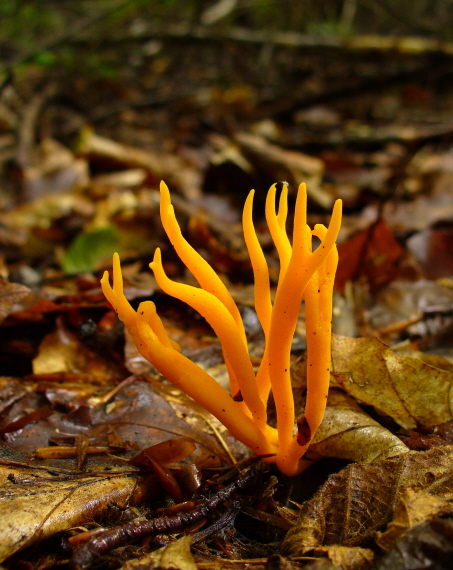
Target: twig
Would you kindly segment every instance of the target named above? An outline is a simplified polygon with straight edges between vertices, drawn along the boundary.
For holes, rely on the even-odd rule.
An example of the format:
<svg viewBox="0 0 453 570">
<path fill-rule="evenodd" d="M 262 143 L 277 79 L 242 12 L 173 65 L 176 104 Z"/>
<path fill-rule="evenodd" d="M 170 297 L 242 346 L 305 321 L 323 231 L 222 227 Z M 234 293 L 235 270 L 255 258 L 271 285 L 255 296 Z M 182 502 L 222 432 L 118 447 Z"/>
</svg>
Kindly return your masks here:
<svg viewBox="0 0 453 570">
<path fill-rule="evenodd" d="M 453 56 L 453 42 L 417 36 L 399 36 L 357 35 L 344 38 L 337 36 L 323 36 L 306 34 L 292 31 L 270 30 L 259 30 L 241 27 L 220 30 L 201 25 L 195 26 L 189 23 L 182 23 L 163 27 L 152 25 L 139 34 L 129 35 L 118 35 L 101 38 L 100 41 L 106 45 L 131 41 L 144 41 L 159 38 L 184 38 L 219 42 L 232 41 L 251 44 L 272 44 L 277 46 L 288 47 L 323 49 L 327 48 L 342 49 L 357 52 L 363 51 L 394 52 L 419 55 L 433 53 L 442 53 L 448 56 Z M 74 43 L 90 44 L 90 40 L 79 38 Z"/>
<path fill-rule="evenodd" d="M 18 134 L 18 139 L 17 154 L 16 161 L 23 170 L 31 165 L 32 159 L 31 157 L 35 142 L 36 124 L 40 113 L 46 102 L 55 95 L 57 89 L 55 84 L 49 84 L 40 92 L 35 95 L 25 108 L 23 113 Z"/>
<path fill-rule="evenodd" d="M 177 532 L 202 520 L 239 490 L 243 490 L 255 475 L 257 470 L 251 468 L 243 474 L 235 481 L 220 490 L 210 498 L 202 500 L 198 506 L 191 513 L 181 513 L 171 516 L 163 516 L 147 521 L 135 520 L 108 530 L 92 538 L 84 544 L 76 549 L 69 564 L 70 570 L 84 570 L 90 567 L 98 557 L 130 541 L 136 541 L 147 536 Z"/>
<path fill-rule="evenodd" d="M 194 535 L 193 534 L 192 543 L 193 544 L 204 541 L 212 535 L 218 532 L 224 528 L 231 525 L 234 522 L 235 518 L 239 511 L 239 507 L 235 505 L 226 511 L 224 515 L 217 520 L 211 525 L 199 532 Z"/>
</svg>

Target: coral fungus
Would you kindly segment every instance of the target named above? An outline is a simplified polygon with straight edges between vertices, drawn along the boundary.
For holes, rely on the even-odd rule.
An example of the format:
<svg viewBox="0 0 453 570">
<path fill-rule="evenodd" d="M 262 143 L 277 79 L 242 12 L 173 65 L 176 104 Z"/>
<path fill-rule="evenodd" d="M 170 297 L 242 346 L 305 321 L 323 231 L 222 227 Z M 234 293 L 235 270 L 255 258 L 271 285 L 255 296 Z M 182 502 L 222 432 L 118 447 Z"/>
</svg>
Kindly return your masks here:
<svg viewBox="0 0 453 570">
<path fill-rule="evenodd" d="M 295 475 L 303 469 L 303 456 L 323 418 L 329 385 L 329 377 L 333 283 L 338 260 L 336 241 L 341 222 L 341 201 L 336 201 L 329 227 L 317 224 L 312 231 L 306 222 L 306 187 L 301 183 L 297 194 L 292 245 L 286 231 L 287 207 L 287 187 L 285 184 L 276 210 L 276 184 L 269 189 L 266 202 L 266 220 L 280 259 L 280 271 L 275 298 L 272 303 L 268 266 L 253 225 L 252 210 L 254 191 L 250 192 L 245 204 L 243 215 L 244 236 L 253 268 L 255 284 L 255 308 L 265 336 L 265 349 L 261 363 L 256 373 L 250 360 L 244 327 L 238 308 L 224 284 L 213 269 L 183 237 L 174 212 L 167 186 L 162 181 L 160 211 L 163 226 L 177 254 L 198 281 L 200 288 L 172 281 L 166 274 L 162 265 L 161 252 L 157 248 L 150 266 L 160 287 L 165 293 L 183 301 L 200 313 L 212 327 L 220 341 L 230 380 L 230 395 L 212 377 L 181 353 L 177 344 L 170 340 L 152 302 L 142 302 L 136 312 L 124 296 L 119 256 L 115 254 L 113 261 L 113 288 L 107 271 L 101 281 L 103 291 L 130 333 L 140 353 L 160 371 L 162 375 L 213 414 L 233 435 L 256 453 L 265 456 L 287 475 Z M 307 397 L 304 415 L 298 419 L 295 431 L 295 412 L 290 377 L 290 350 L 303 297 L 305 302 L 307 341 Z M 267 424 L 267 400 L 272 390 L 277 416 L 277 428 Z M 320 239 L 320 244 L 313 252 L 312 245 L 313 235 Z"/>
</svg>

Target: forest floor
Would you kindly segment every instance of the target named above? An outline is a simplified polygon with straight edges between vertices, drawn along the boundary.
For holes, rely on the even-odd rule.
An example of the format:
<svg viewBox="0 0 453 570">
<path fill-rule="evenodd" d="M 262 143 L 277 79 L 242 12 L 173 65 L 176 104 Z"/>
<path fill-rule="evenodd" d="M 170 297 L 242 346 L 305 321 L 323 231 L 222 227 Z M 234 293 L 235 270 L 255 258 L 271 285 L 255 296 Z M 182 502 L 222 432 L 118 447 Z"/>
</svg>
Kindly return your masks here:
<svg viewBox="0 0 453 570">
<path fill-rule="evenodd" d="M 448 568 L 453 559 L 453 400 L 453 59 L 449 54 L 422 42 L 411 50 L 385 45 L 299 46 L 276 42 L 187 37 L 122 42 L 126 64 L 109 79 L 28 64 L 1 89 L 0 98 L 0 454 L 1 499 L 0 559 L 4 568 L 227 568 L 393 569 Z M 175 281 L 194 283 L 166 237 L 159 214 L 159 181 L 166 181 L 183 234 L 222 278 L 242 314 L 253 366 L 263 358 L 264 340 L 254 307 L 252 270 L 241 228 L 242 209 L 249 190 L 255 189 L 254 224 L 269 265 L 272 292 L 277 286 L 279 263 L 263 213 L 268 187 L 289 183 L 289 234 L 299 183 L 308 184 L 308 224 L 329 223 L 335 199 L 343 200 L 343 221 L 338 241 L 339 263 L 334 292 L 331 387 L 326 416 L 305 457 L 314 464 L 295 478 L 284 477 L 271 465 L 248 459 L 249 451 L 203 409 L 170 384 L 138 352 L 102 293 L 99 282 L 115 251 L 121 254 L 126 297 L 136 309 L 140 301 L 153 300 L 171 339 L 179 343 L 183 354 L 221 383 L 228 377 L 221 347 L 211 327 L 193 309 L 163 293 L 149 269 L 156 247 L 161 247 L 166 273 Z M 291 375 L 297 416 L 303 412 L 306 388 L 306 333 L 303 309 L 293 338 Z"/>
</svg>

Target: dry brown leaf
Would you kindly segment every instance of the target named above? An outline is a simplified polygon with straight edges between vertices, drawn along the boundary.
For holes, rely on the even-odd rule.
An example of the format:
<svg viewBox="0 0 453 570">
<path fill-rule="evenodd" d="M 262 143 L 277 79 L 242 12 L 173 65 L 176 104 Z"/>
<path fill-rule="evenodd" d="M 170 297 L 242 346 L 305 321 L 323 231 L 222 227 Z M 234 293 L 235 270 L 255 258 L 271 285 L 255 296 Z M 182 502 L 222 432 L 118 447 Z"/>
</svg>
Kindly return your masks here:
<svg viewBox="0 0 453 570">
<path fill-rule="evenodd" d="M 40 228 L 45 229 L 49 228 L 53 220 L 67 216 L 74 216 L 78 215 L 87 218 L 91 218 L 95 213 L 95 205 L 88 199 L 80 194 L 72 192 L 66 192 L 55 195 L 46 195 L 41 198 L 28 202 L 0 215 L 0 221 L 8 227 L 17 228 L 21 230 L 36 228 Z"/>
<path fill-rule="evenodd" d="M 175 185 L 183 190 L 187 196 L 199 195 L 200 179 L 200 174 L 179 156 L 167 153 L 157 153 L 148 149 L 147 151 L 128 145 L 119 143 L 113 140 L 97 135 L 91 128 L 88 127 L 82 130 L 77 153 L 100 164 L 114 164 L 118 167 L 124 167 L 144 169 L 156 180 L 164 179 L 171 185 Z"/>
<path fill-rule="evenodd" d="M 453 303 L 453 291 L 447 286 L 442 286 L 440 283 L 423 279 L 412 282 L 396 280 L 380 292 L 373 307 L 367 310 L 367 318 L 370 325 L 375 329 L 388 330 L 392 331 L 393 326 L 408 320 L 406 331 L 415 338 L 435 334 L 442 328 L 444 319 L 440 321 L 435 311 L 436 308 L 440 309 L 440 314 L 447 314 Z M 445 324 L 448 325 L 449 320 L 445 319 Z M 408 324 L 411 321 L 415 321 L 412 325 Z M 431 311 L 432 318 L 428 317 Z"/>
<path fill-rule="evenodd" d="M 450 501 L 453 497 L 453 446 L 443 446 L 424 452 L 410 452 L 397 458 L 388 459 L 369 464 L 351 465 L 329 478 L 313 498 L 302 505 L 299 520 L 284 540 L 284 549 L 294 555 L 303 555 L 319 547 L 335 545 L 346 546 L 358 546 L 373 536 L 376 531 L 391 520 L 401 496 L 406 489 L 411 488 L 428 493 L 442 500 Z"/>
<path fill-rule="evenodd" d="M 121 188 L 131 188 L 142 185 L 146 179 L 146 170 L 142 168 L 131 169 L 104 174 L 100 174 L 91 178 L 91 189 L 94 189 L 97 196 L 110 193 L 112 189 Z"/>
<path fill-rule="evenodd" d="M 371 567 L 374 557 L 374 553 L 371 549 L 337 546 L 332 546 L 328 547 L 314 549 L 314 555 L 319 556 L 317 555 L 326 556 L 334 564 L 336 568 L 341 568 L 344 570 L 365 570 Z"/>
<path fill-rule="evenodd" d="M 425 353 L 418 351 L 413 351 L 411 355 L 431 366 L 448 372 L 453 374 L 453 363 L 448 360 L 442 356 L 435 354 L 431 354 Z"/>
<path fill-rule="evenodd" d="M 73 333 L 66 329 L 61 319 L 57 319 L 57 329 L 46 336 L 40 344 L 38 355 L 33 360 L 33 374 L 38 375 L 61 373 L 77 373 L 82 378 L 100 383 L 118 379 L 120 372 L 119 368 L 110 360 L 105 359 L 99 354 L 94 352 L 80 342 Z"/>
<path fill-rule="evenodd" d="M 128 561 L 122 566 L 122 570 L 150 570 L 157 568 L 160 570 L 197 570 L 197 566 L 190 550 L 192 540 L 192 536 L 185 536 L 156 551 L 146 555 L 141 558 Z"/>
<path fill-rule="evenodd" d="M 453 216 L 453 203 L 447 198 L 438 196 L 433 198 L 422 195 L 411 201 L 389 201 L 384 205 L 383 212 L 383 217 L 391 230 L 392 232 L 406 233 L 423 230 L 434 225 L 440 221 L 452 220 Z"/>
<path fill-rule="evenodd" d="M 451 512 L 452 507 L 450 502 L 432 495 L 424 491 L 417 491 L 411 488 L 404 490 L 396 507 L 393 520 L 388 526 L 385 532 L 378 532 L 377 544 L 384 550 L 389 551 L 393 548 L 397 541 L 405 532 L 436 515 L 443 513 Z"/>
<path fill-rule="evenodd" d="M 396 354 L 377 338 L 363 338 L 357 339 L 333 335 L 332 343 L 332 368 L 337 382 L 348 394 L 365 403 L 373 406 L 380 412 L 390 416 L 400 425 L 408 430 L 419 425 L 431 427 L 452 420 L 453 394 L 453 373 L 436 368 L 414 357 Z"/>
<path fill-rule="evenodd" d="M 21 301 L 31 293 L 31 290 L 26 286 L 16 283 L 11 283 L 5 279 L 0 278 L 0 323 L 12 312 L 14 305 Z"/>
<path fill-rule="evenodd" d="M 53 374 L 35 375 L 28 381 L 20 381 L 6 377 L 0 378 L 0 410 L 2 414 L 1 426 L 17 427 L 14 431 L 4 434 L 4 438 L 12 448 L 21 453 L 32 454 L 39 448 L 46 448 L 39 452 L 46 456 L 79 456 L 74 449 L 79 433 L 88 438 L 93 452 L 104 454 L 96 462 L 104 461 L 108 451 L 127 453 L 126 459 L 153 445 L 180 436 L 193 439 L 197 445 L 197 449 L 190 458 L 190 462 L 201 467 L 218 467 L 230 461 L 222 443 L 212 429 L 218 420 L 207 421 L 187 397 L 182 395 L 172 386 L 155 382 L 151 383 L 149 377 L 131 376 L 119 383 L 100 383 L 89 376 L 78 373 Z M 248 451 L 225 431 L 222 436 L 238 459 Z M 42 405 L 51 403 L 53 414 L 45 419 L 42 415 Z M 27 423 L 22 426 L 17 426 L 17 421 Z M 41 409 L 40 416 L 33 417 Z M 222 427 L 216 426 L 219 433 Z M 92 460 L 87 463 L 89 469 Z"/>
<path fill-rule="evenodd" d="M 158 177 L 162 176 L 162 166 L 158 156 L 152 152 L 147 152 L 141 149 L 126 145 L 97 135 L 91 128 L 87 127 L 82 130 L 77 151 L 80 155 L 100 161 L 112 163 L 118 165 L 123 165 L 134 168 L 142 168 L 154 174 Z"/>
<path fill-rule="evenodd" d="M 451 246 L 453 236 L 452 227 L 442 228 L 435 227 L 426 229 L 413 235 L 406 243 L 408 249 L 413 255 L 419 264 L 424 276 L 429 279 L 438 279 L 444 277 L 450 277 L 453 273 L 453 254 Z"/>
<path fill-rule="evenodd" d="M 453 553 L 453 519 L 439 515 L 424 523 L 416 526 L 403 535 L 392 550 L 380 560 L 375 570 L 445 570 L 452 567 Z"/>
<path fill-rule="evenodd" d="M 317 158 L 298 152 L 286 150 L 270 143 L 265 139 L 256 135 L 243 132 L 235 134 L 234 140 L 240 147 L 247 160 L 258 165 L 270 174 L 271 179 L 276 180 L 287 181 L 291 187 L 297 188 L 301 181 L 305 181 L 307 185 L 307 191 L 310 198 L 325 208 L 330 209 L 333 203 L 333 196 L 321 187 L 321 181 L 324 170 L 324 163 Z"/>
<path fill-rule="evenodd" d="M 119 507 L 129 505 L 143 499 L 148 487 L 143 478 L 138 477 L 133 468 L 116 468 L 103 472 L 103 468 L 99 468 L 96 475 L 72 478 L 64 473 L 54 475 L 59 470 L 52 470 L 53 476 L 50 471 L 23 467 L 14 467 L 7 464 L 0 466 L 0 515 L 2 522 L 0 530 L 0 562 L 19 550 L 62 531 L 89 521 L 104 511 L 109 503 L 115 502 Z"/>
<path fill-rule="evenodd" d="M 310 449 L 325 457 L 332 457 L 346 459 L 361 463 L 365 463 L 397 456 L 408 452 L 408 449 L 400 439 L 367 415 L 357 404 L 354 400 L 342 392 L 332 389 L 329 394 L 327 406 L 323 421 L 316 434 L 311 445 Z"/>
<path fill-rule="evenodd" d="M 38 146 L 33 149 L 31 159 L 23 169 L 24 185 L 24 195 L 27 200 L 32 200 L 44 195 L 55 194 L 59 192 L 87 186 L 89 179 L 88 164 L 83 160 L 75 157 L 73 153 L 56 140 L 47 137 Z"/>
<path fill-rule="evenodd" d="M 190 456 L 190 462 L 203 467 L 218 466 L 228 462 L 228 458 L 221 444 L 209 425 L 201 419 L 190 399 L 172 386 L 158 384 L 159 391 L 139 377 L 132 377 L 132 382 L 126 384 L 107 401 L 106 405 L 95 406 L 93 410 L 93 426 L 87 434 L 93 442 L 104 442 L 113 429 L 118 437 L 124 442 L 134 442 L 137 449 L 141 450 L 178 436 L 186 436 L 194 439 L 198 449 Z M 53 419 L 52 424 L 59 427 L 61 431 L 68 431 L 69 425 L 65 427 L 64 416 L 60 425 Z M 234 445 L 235 440 L 230 436 L 225 438 L 233 449 L 237 449 Z M 237 456 L 242 456 L 246 449 L 242 444 Z"/>
</svg>

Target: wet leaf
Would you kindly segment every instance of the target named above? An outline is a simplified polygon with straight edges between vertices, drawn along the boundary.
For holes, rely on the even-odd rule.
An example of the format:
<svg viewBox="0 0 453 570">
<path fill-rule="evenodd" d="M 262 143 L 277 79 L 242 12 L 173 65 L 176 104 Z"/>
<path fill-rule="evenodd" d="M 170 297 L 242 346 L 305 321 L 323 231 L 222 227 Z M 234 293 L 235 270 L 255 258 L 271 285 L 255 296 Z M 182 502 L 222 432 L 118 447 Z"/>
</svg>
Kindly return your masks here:
<svg viewBox="0 0 453 570">
<path fill-rule="evenodd" d="M 390 416 L 401 426 L 407 428 L 415 428 L 417 424 L 425 426 L 434 426 L 452 419 L 452 399 L 453 373 L 429 365 L 417 358 L 397 354 L 376 338 L 364 338 L 356 339 L 334 335 L 332 343 L 332 355 L 333 369 L 336 381 L 346 392 L 355 398 L 374 407 L 380 412 Z"/>
<path fill-rule="evenodd" d="M 338 246 L 339 258 L 339 264 L 335 280 L 336 287 L 343 291 L 347 281 L 355 281 L 364 277 L 372 290 L 376 290 L 393 280 L 398 275 L 398 268 L 397 263 L 404 254 L 404 250 L 388 228 L 384 221 L 379 221 L 358 233 Z"/>
<path fill-rule="evenodd" d="M 197 448 L 190 458 L 190 462 L 205 466 L 217 466 L 226 460 L 225 453 L 220 444 L 207 427 L 206 423 L 197 420 L 195 412 L 190 407 L 190 400 L 187 398 L 180 403 L 184 411 L 181 415 L 178 410 L 176 391 L 172 390 L 165 394 L 168 399 L 163 396 L 164 392 L 159 393 L 159 383 L 156 390 L 152 384 L 143 381 L 140 377 L 136 377 L 135 381 L 126 385 L 111 398 L 105 406 L 101 405 L 94 410 L 93 419 L 95 426 L 90 435 L 102 441 L 113 428 L 122 441 L 135 441 L 141 450 L 176 436 L 183 436 L 195 440 Z"/>
<path fill-rule="evenodd" d="M 92 406 L 90 422 L 81 423 L 77 413 L 77 390 L 71 401 L 76 410 L 66 414 L 57 412 L 51 417 L 23 427 L 10 441 L 13 450 L 4 457 L 6 466 L 0 472 L 1 501 L 0 508 L 3 524 L 0 534 L 0 559 L 6 558 L 17 550 L 71 527 L 90 521 L 104 512 L 111 501 L 121 506 L 144 500 L 144 490 L 161 492 L 162 487 L 153 475 L 153 485 L 144 489 L 134 467 L 114 469 L 106 453 L 123 453 L 137 445 L 143 448 L 168 438 L 169 434 L 188 434 L 177 439 L 176 455 L 167 442 L 157 447 L 158 455 L 174 461 L 194 448 L 194 441 L 188 435 L 193 435 L 198 445 L 192 460 L 204 465 L 220 465 L 218 454 L 224 454 L 214 438 L 178 418 L 166 400 L 156 394 L 150 384 L 137 381 L 122 385 L 122 390 L 116 390 L 109 399 Z M 27 467 L 27 458 L 13 451 L 20 450 L 29 453 L 58 435 L 63 444 L 46 448 L 46 456 L 74 458 L 64 464 L 66 469 L 56 468 L 55 458 L 48 468 Z M 86 475 L 74 469 L 79 450 L 66 443 L 78 433 L 83 434 L 89 443 Z M 69 393 L 71 385 L 57 383 L 53 390 L 65 390 Z M 52 392 L 52 383 L 48 380 L 47 392 Z M 95 461 L 90 453 L 102 454 Z M 10 460 L 16 461 L 14 469 L 9 464 Z M 17 465 L 18 460 L 25 464 L 22 468 Z M 85 400 L 89 391 L 80 395 Z M 44 465 L 39 461 L 32 465 Z"/>
<path fill-rule="evenodd" d="M 157 477 L 159 482 L 169 497 L 173 500 L 175 504 L 179 504 L 183 502 L 185 497 L 177 479 L 170 470 L 160 463 L 150 457 L 146 460 L 149 466 Z"/>
<path fill-rule="evenodd" d="M 0 435 L 20 430 L 21 429 L 30 423 L 38 421 L 44 420 L 48 417 L 54 413 L 49 406 L 46 405 L 34 411 L 27 414 L 16 421 L 12 422 L 7 425 L 0 428 Z"/>
<path fill-rule="evenodd" d="M 397 505 L 403 493 L 409 489 L 416 489 L 444 501 L 450 501 L 453 497 L 453 446 L 444 446 L 425 452 L 411 452 L 395 458 L 388 459 L 365 465 L 350 465 L 337 474 L 330 477 L 313 498 L 302 505 L 299 520 L 287 536 L 283 547 L 294 555 L 302 555 L 322 546 L 338 545 L 343 546 L 361 546 L 379 529 L 392 520 Z"/>
<path fill-rule="evenodd" d="M 327 406 L 323 421 L 315 435 L 309 450 L 314 451 L 325 457 L 335 457 L 363 463 L 367 463 L 377 460 L 397 456 L 408 452 L 408 449 L 400 439 L 367 415 L 352 398 L 337 390 L 331 389 L 329 393 Z"/>
<path fill-rule="evenodd" d="M 132 468 L 117 468 L 104 471 L 99 467 L 98 473 L 72 477 L 67 473 L 55 469 L 47 470 L 0 465 L 0 475 L 1 489 L 0 514 L 2 521 L 0 532 L 0 561 L 4 560 L 19 550 L 62 531 L 91 520 L 103 512 L 110 502 L 114 502 L 120 506 L 132 505 L 138 500 L 142 500 L 147 491 L 144 479 L 138 477 Z"/>
<path fill-rule="evenodd" d="M 5 415 L 7 411 L 13 406 L 13 404 L 21 400 L 25 396 L 27 392 L 24 386 L 24 383 L 19 382 L 17 379 L 9 377 L 0 376 L 0 414 Z"/>
<path fill-rule="evenodd" d="M 149 464 L 149 458 L 164 465 L 182 460 L 189 456 L 196 448 L 195 442 L 192 438 L 185 436 L 173 438 L 150 447 L 144 450 L 137 456 L 132 459 L 128 462 L 136 466 L 141 465 L 145 466 Z"/>
<path fill-rule="evenodd" d="M 416 431 L 412 431 L 408 436 L 403 436 L 401 437 L 404 442 L 411 450 L 420 451 L 424 451 L 436 446 L 443 445 L 453 445 L 453 422 L 450 422 L 437 426 L 432 430 L 425 428 L 420 428 Z"/>
</svg>

